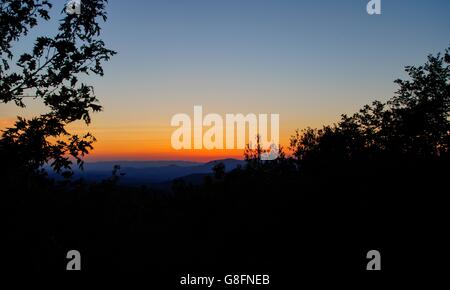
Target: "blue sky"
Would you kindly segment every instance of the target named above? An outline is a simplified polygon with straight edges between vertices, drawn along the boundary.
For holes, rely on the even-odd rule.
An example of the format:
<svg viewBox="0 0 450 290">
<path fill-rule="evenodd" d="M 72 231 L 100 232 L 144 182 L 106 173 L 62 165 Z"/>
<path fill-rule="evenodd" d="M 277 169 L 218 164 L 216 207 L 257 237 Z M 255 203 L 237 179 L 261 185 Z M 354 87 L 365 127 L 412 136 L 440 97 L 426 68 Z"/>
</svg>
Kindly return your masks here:
<svg viewBox="0 0 450 290">
<path fill-rule="evenodd" d="M 369 16 L 365 11 L 367 0 L 324 1 L 242 0 L 121 1 L 111 0 L 109 10 L 110 17 L 104 32 L 104 39 L 120 53 L 107 67 L 108 77 L 102 80 L 102 86 L 115 87 L 112 91 L 127 96 L 130 91 L 137 100 L 152 104 L 172 100 L 171 106 L 179 110 L 188 110 L 196 103 L 211 107 L 212 111 L 233 110 L 239 101 L 244 110 L 251 110 L 257 102 L 260 109 L 271 107 L 276 99 L 276 109 L 284 112 L 283 100 L 287 106 L 307 107 L 318 114 L 323 111 L 325 122 L 344 111 L 352 111 L 374 99 L 389 97 L 395 87 L 392 82 L 395 78 L 403 76 L 403 66 L 423 63 L 427 54 L 444 50 L 450 43 L 450 1 L 440 0 L 423 1 L 387 0 L 382 1 L 382 16 Z"/>
</svg>

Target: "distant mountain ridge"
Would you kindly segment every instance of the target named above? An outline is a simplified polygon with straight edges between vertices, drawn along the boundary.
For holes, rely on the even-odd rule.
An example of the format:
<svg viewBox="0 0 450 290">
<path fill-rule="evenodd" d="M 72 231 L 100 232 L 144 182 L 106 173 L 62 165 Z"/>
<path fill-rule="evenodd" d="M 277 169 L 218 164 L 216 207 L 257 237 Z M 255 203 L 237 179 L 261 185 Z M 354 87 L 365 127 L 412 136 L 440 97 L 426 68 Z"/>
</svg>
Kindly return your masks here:
<svg viewBox="0 0 450 290">
<path fill-rule="evenodd" d="M 89 168 L 89 170 L 112 170 L 114 165 L 119 165 L 123 168 L 129 167 L 134 168 L 146 168 L 153 167 L 174 166 L 172 165 L 185 167 L 186 166 L 193 166 L 205 164 L 205 163 L 190 161 L 166 160 L 144 161 L 122 160 L 116 161 L 105 161 L 89 162 L 85 162 L 85 168 Z"/>
<path fill-rule="evenodd" d="M 212 173 L 212 168 L 219 163 L 224 163 L 226 172 L 232 170 L 239 166 L 243 166 L 246 161 L 229 158 L 227 159 L 216 160 L 204 163 L 188 161 L 115 161 L 87 162 L 84 165 L 84 170 L 74 169 L 74 178 L 81 178 L 90 182 L 103 180 L 111 176 L 114 165 L 119 165 L 121 168 L 120 172 L 126 174 L 120 178 L 120 183 L 126 185 L 154 185 L 169 182 L 177 178 L 198 175 L 198 176 L 205 175 Z M 54 173 L 50 173 L 51 176 L 57 177 Z"/>
</svg>

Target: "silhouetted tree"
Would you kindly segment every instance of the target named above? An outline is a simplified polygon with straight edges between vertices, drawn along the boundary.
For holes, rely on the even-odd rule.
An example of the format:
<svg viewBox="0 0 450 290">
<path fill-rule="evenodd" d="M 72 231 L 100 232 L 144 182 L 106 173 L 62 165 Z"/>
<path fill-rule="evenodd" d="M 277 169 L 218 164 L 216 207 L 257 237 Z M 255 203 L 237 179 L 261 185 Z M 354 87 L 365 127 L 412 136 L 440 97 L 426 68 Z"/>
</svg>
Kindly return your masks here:
<svg viewBox="0 0 450 290">
<path fill-rule="evenodd" d="M 59 22 L 58 32 L 53 36 L 42 36 L 37 38 L 31 51 L 18 56 L 14 54 L 13 46 L 41 21 L 50 21 L 49 10 L 52 6 L 48 0 L 0 0 L 0 100 L 4 103 L 14 102 L 18 107 L 25 107 L 25 98 L 42 101 L 49 112 L 29 120 L 20 117 L 13 127 L 4 131 L 0 143 L 0 148 L 2 160 L 7 168 L 21 167 L 22 170 L 33 172 L 38 170 L 45 163 L 49 162 L 56 172 L 66 171 L 69 175 L 73 158 L 80 167 L 83 163 L 83 156 L 89 152 L 95 139 L 89 132 L 82 136 L 70 134 L 66 129 L 66 125 L 81 119 L 88 125 L 91 121 L 91 112 L 99 112 L 101 108 L 95 95 L 93 87 L 79 81 L 79 76 L 92 74 L 103 75 L 102 63 L 116 53 L 106 48 L 104 43 L 99 37 L 101 31 L 99 20 L 105 21 L 107 17 L 105 7 L 107 0 L 98 0 L 82 1 L 82 14 L 65 14 L 63 9 L 64 16 Z"/>
<path fill-rule="evenodd" d="M 218 162 L 220 163 L 215 164 L 212 169 L 214 174 L 214 177 L 217 179 L 222 179 L 225 174 L 225 164 L 222 162 Z"/>
<path fill-rule="evenodd" d="M 285 158 L 285 154 L 281 145 L 279 144 L 271 144 L 270 148 L 263 148 L 260 135 L 258 134 L 255 139 L 256 144 L 247 144 L 244 151 L 244 158 L 247 162 L 247 165 L 251 167 L 258 168 L 269 162 L 274 163 L 273 161 L 277 160 L 278 161 Z M 263 154 L 270 154 L 272 149 L 277 149 L 279 155 L 273 160 L 264 160 Z"/>
<path fill-rule="evenodd" d="M 393 98 L 385 103 L 377 101 L 365 106 L 358 112 L 351 116 L 343 115 L 339 123 L 332 126 L 326 126 L 319 130 L 308 128 L 301 133 L 297 131 L 291 138 L 290 147 L 294 157 L 298 162 L 305 164 L 312 160 L 318 165 L 322 162 L 366 160 L 388 155 L 392 156 L 414 158 L 433 158 L 449 154 L 450 112 L 450 61 L 449 52 L 447 49 L 444 57 L 440 53 L 435 56 L 430 55 L 426 64 L 418 67 L 412 66 L 405 67 L 411 80 L 395 80 L 400 87 Z"/>
</svg>

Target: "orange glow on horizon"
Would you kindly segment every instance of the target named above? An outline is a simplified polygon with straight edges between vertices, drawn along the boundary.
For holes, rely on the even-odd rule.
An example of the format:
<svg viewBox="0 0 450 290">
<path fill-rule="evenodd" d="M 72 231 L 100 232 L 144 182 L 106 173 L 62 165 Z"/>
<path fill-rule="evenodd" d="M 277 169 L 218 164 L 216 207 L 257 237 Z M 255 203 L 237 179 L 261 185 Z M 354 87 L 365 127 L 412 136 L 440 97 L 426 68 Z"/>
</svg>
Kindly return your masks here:
<svg viewBox="0 0 450 290">
<path fill-rule="evenodd" d="M 171 147 L 171 136 L 175 128 L 167 125 L 149 126 L 137 127 L 130 124 L 129 127 L 112 128 L 101 126 L 93 126 L 87 130 L 85 126 L 71 128 L 70 132 L 82 135 L 88 131 L 96 137 L 97 141 L 93 145 L 94 149 L 86 157 L 86 161 L 128 160 L 177 160 L 206 162 L 214 160 L 230 158 L 239 159 L 244 159 L 244 149 L 215 149 L 211 150 L 203 149 L 186 149 L 176 150 Z M 280 137 L 281 144 L 288 144 L 289 135 L 282 133 Z"/>
<path fill-rule="evenodd" d="M 98 141 L 93 144 L 94 149 L 89 154 L 84 157 L 87 162 L 124 160 L 138 161 L 151 160 L 176 160 L 206 162 L 214 160 L 230 158 L 244 160 L 244 149 L 215 149 L 211 150 L 203 149 L 186 149 L 176 150 L 171 147 L 171 135 L 174 128 L 166 125 L 144 126 L 136 126 L 133 124 L 125 124 L 119 127 L 95 123 L 90 126 L 85 126 L 81 121 L 68 126 L 68 131 L 73 134 L 83 135 L 88 132 L 92 133 Z M 12 118 L 0 118 L 0 128 L 3 130 L 13 125 L 15 120 Z M 288 144 L 289 136 L 286 132 L 282 132 L 280 138 L 281 144 Z"/>
<path fill-rule="evenodd" d="M 180 150 L 152 151 L 154 152 L 144 151 L 127 152 L 119 151 L 113 152 L 97 151 L 94 145 L 94 150 L 86 157 L 86 161 L 95 161 L 118 160 L 137 160 L 141 161 L 148 160 L 176 160 L 191 161 L 206 162 L 214 160 L 230 158 L 239 159 L 244 159 L 244 150 Z"/>
</svg>

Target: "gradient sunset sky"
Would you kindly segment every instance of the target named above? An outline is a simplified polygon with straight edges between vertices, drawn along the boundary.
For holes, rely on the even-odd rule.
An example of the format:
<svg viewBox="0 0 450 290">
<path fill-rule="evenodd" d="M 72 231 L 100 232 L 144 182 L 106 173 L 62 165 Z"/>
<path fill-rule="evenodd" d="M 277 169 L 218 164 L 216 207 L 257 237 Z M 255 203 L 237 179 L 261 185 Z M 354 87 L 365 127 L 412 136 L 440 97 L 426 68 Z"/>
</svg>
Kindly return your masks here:
<svg viewBox="0 0 450 290">
<path fill-rule="evenodd" d="M 242 151 L 176 151 L 171 148 L 170 138 L 174 128 L 170 127 L 171 116 L 178 113 L 193 115 L 193 105 L 203 105 L 204 114 L 215 113 L 223 116 L 227 113 L 280 113 L 281 142 L 286 145 L 296 128 L 317 127 L 337 121 L 342 113 L 350 114 L 375 99 L 385 100 L 392 96 L 397 87 L 392 83 L 396 78 L 405 77 L 404 66 L 424 64 L 427 54 L 441 52 L 450 45 L 450 0 L 382 0 L 382 16 L 369 16 L 366 11 L 367 0 L 292 1 L 284 0 L 194 0 L 128 1 L 110 0 L 107 10 L 109 15 L 108 21 L 103 24 L 103 38 L 109 48 L 119 52 L 105 67 L 105 77 L 87 77 L 86 82 L 93 85 L 105 111 L 94 115 L 92 124 L 87 128 L 81 122 L 70 126 L 74 131 L 91 131 L 98 139 L 94 150 L 87 160 L 141 160 L 164 159 L 207 160 L 225 157 L 242 157 Z M 32 46 L 32 41 L 36 36 L 54 34 L 61 9 L 66 1 L 55 0 L 52 11 L 55 18 L 36 29 L 25 39 L 16 44 L 16 51 L 20 52 Z M 43 111 L 43 106 L 33 102 L 25 109 L 20 109 L 11 104 L 0 104 L 0 127 L 4 128 L 12 124 L 17 115 L 30 117 Z"/>
</svg>

